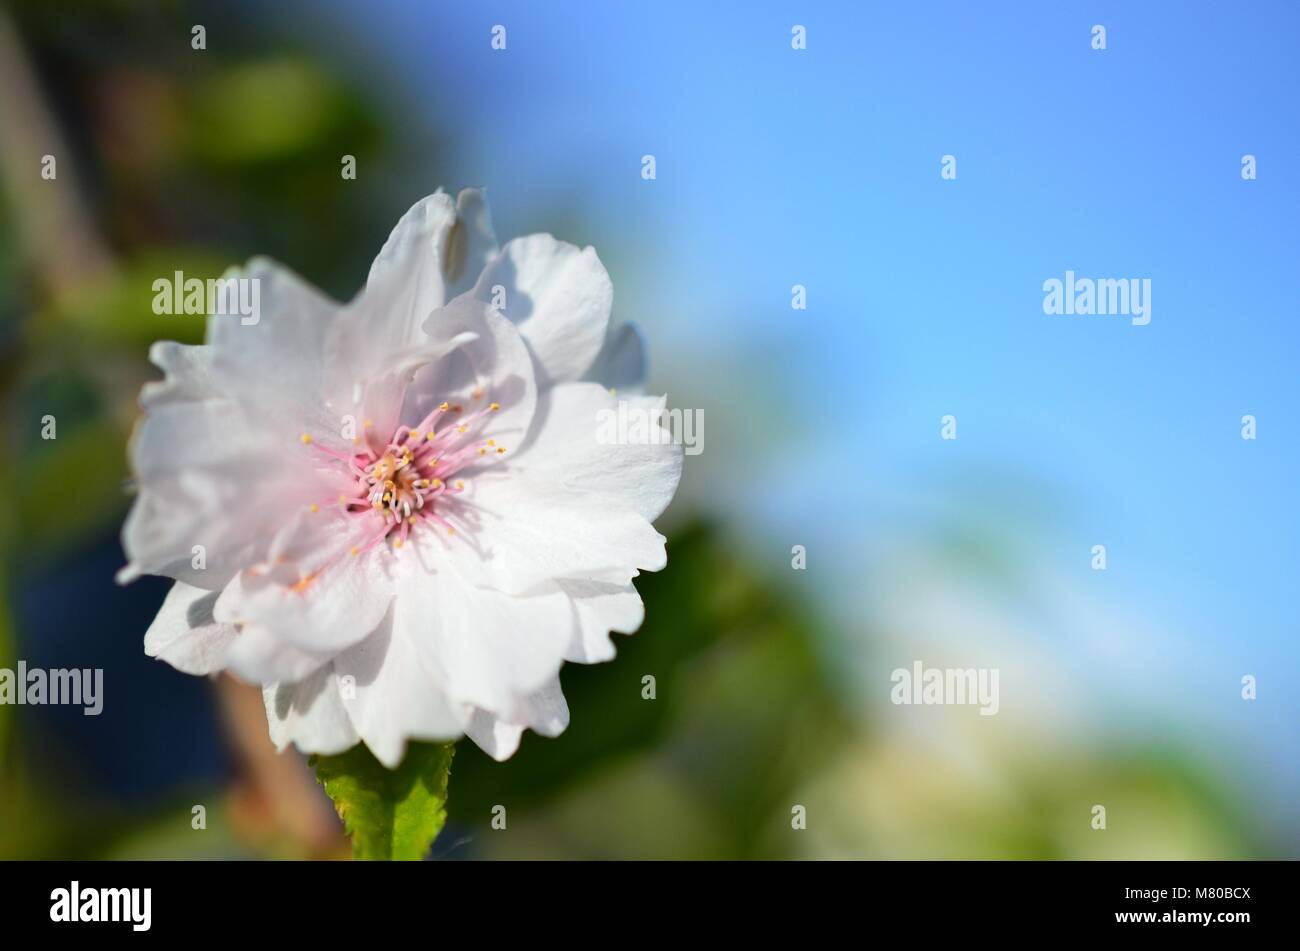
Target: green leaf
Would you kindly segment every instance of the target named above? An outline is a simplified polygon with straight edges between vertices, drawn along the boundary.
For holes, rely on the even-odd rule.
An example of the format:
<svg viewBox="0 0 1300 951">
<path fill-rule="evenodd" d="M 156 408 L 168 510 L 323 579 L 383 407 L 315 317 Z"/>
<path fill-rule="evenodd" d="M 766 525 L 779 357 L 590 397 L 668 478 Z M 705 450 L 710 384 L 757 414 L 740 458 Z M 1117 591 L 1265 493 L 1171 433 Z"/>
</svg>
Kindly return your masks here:
<svg viewBox="0 0 1300 951">
<path fill-rule="evenodd" d="M 311 760 L 319 780 L 329 795 L 352 841 L 355 860 L 422 860 L 445 823 L 448 780 L 455 745 L 411 742 L 402 763 L 393 771 L 381 764 L 363 743 L 335 756 L 314 756 Z"/>
</svg>

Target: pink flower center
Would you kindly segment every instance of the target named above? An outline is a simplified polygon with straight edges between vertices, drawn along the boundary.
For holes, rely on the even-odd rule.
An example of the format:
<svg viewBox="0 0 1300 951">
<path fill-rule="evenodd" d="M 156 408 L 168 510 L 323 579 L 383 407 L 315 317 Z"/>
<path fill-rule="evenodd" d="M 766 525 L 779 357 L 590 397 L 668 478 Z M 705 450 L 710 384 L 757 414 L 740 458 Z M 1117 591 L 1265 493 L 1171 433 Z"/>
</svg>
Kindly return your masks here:
<svg viewBox="0 0 1300 951">
<path fill-rule="evenodd" d="M 365 552 L 391 537 L 394 547 L 400 548 L 414 529 L 425 524 L 442 528 L 449 536 L 456 533 L 457 497 L 464 489 L 464 482 L 453 477 L 465 467 L 502 456 L 506 450 L 493 439 L 481 440 L 477 434 L 488 415 L 501 409 L 496 402 L 465 415 L 462 405 L 443 402 L 414 427 L 400 426 L 378 452 L 369 439 L 357 438 L 352 441 L 361 449 L 344 453 L 318 444 L 305 432 L 301 440 L 344 467 L 355 480 L 354 490 L 327 502 L 310 505 L 313 513 L 328 505 L 336 506 L 351 519 L 373 522 L 373 533 L 350 551 L 354 556 Z M 474 392 L 475 399 L 483 397 L 480 391 Z"/>
</svg>

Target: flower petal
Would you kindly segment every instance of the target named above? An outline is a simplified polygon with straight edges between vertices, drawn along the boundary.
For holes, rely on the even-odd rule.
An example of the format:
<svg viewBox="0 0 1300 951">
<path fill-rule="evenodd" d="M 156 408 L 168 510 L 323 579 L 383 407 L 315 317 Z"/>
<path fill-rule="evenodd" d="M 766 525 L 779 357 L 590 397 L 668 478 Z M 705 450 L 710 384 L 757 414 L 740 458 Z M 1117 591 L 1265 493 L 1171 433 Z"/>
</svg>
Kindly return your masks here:
<svg viewBox="0 0 1300 951">
<path fill-rule="evenodd" d="M 611 630 L 626 634 L 634 633 L 642 624 L 645 612 L 644 605 L 634 586 L 630 584 L 621 585 L 598 581 L 581 581 L 563 580 L 557 584 L 571 599 L 577 620 L 565 656 L 566 660 L 587 664 L 604 662 L 612 659 L 617 651 L 610 637 Z"/>
<path fill-rule="evenodd" d="M 524 725 L 507 723 L 493 713 L 476 708 L 466 726 L 466 735 L 477 745 L 496 761 L 502 762 L 510 758 L 517 750 L 525 728 Z"/>
<path fill-rule="evenodd" d="M 290 443 L 267 430 L 240 399 L 212 399 L 156 404 L 132 438 L 130 452 L 140 492 L 123 528 L 123 544 L 130 561 L 118 578 L 124 582 L 144 573 L 164 575 L 210 590 L 221 589 L 240 568 L 263 560 L 275 531 L 310 500 L 331 497 L 339 491 L 337 479 L 307 462 L 300 467 L 287 463 L 291 452 L 305 449 L 296 438 Z"/>
<path fill-rule="evenodd" d="M 312 653 L 279 638 L 270 630 L 257 625 L 245 624 L 231 643 L 226 659 L 226 669 L 235 676 L 250 683 L 271 684 L 282 682 L 297 682 L 308 678 L 331 661 L 332 652 Z"/>
<path fill-rule="evenodd" d="M 471 705 L 510 716 L 518 703 L 558 673 L 571 634 L 572 614 L 566 597 L 559 591 L 525 597 L 516 597 L 468 584 L 456 571 L 446 566 L 447 554 L 438 540 L 425 540 L 402 551 L 408 570 L 399 578 L 397 603 L 394 610 L 395 628 L 408 632 L 424 658 L 425 667 L 453 704 Z M 431 562 L 439 566 L 433 571 L 427 570 Z"/>
<path fill-rule="evenodd" d="M 398 600 L 371 636 L 340 654 L 334 668 L 344 680 L 343 703 L 354 726 L 375 757 L 390 768 L 397 768 L 409 739 L 448 741 L 462 735 L 467 711 L 450 703 L 424 656 L 419 640 L 425 625 L 422 617 L 417 617 Z"/>
<path fill-rule="evenodd" d="M 257 574 L 246 570 L 233 579 L 216 601 L 214 615 L 219 621 L 256 627 L 283 644 L 317 654 L 329 654 L 359 642 L 379 626 L 394 595 L 394 586 L 388 571 L 388 556 L 384 546 L 354 557 L 344 555 L 290 585 L 279 573 Z M 257 653 L 264 655 L 271 652 L 265 648 Z"/>
<path fill-rule="evenodd" d="M 360 739 L 345 710 L 341 699 L 338 678 L 331 665 L 327 665 L 306 679 L 296 683 L 281 683 L 263 687 L 263 697 L 273 743 L 282 751 L 292 742 L 303 752 L 329 755 L 341 753 L 357 744 Z"/>
<path fill-rule="evenodd" d="M 140 397 L 140 404 L 146 411 L 155 406 L 221 396 L 221 384 L 214 379 L 213 349 L 205 345 L 185 345 L 171 341 L 161 340 L 153 343 L 149 351 L 149 361 L 164 371 L 164 380 L 145 382 Z"/>
<path fill-rule="evenodd" d="M 372 342 L 371 353 L 380 358 L 400 351 L 419 339 L 423 323 L 432 312 L 447 301 L 447 280 L 443 273 L 443 259 L 448 240 L 457 222 L 456 205 L 448 194 L 439 191 L 416 202 L 400 219 L 372 264 L 365 288 L 354 303 L 352 318 L 359 318 L 356 343 Z"/>
<path fill-rule="evenodd" d="M 500 473 L 488 472 L 468 483 L 466 497 L 450 520 L 455 525 L 458 517 L 468 524 L 470 536 L 460 540 L 456 567 L 472 584 L 518 595 L 545 590 L 556 579 L 603 580 L 626 585 L 639 570 L 660 570 L 666 562 L 664 539 L 643 516 L 632 509 L 596 493 L 579 491 L 543 478 L 528 478 L 514 470 Z"/>
<path fill-rule="evenodd" d="M 320 397 L 321 339 L 337 317 L 337 306 L 279 265 L 259 258 L 235 275 L 260 282 L 258 322 L 245 325 L 239 317 L 209 317 L 207 345 L 195 348 L 160 342 L 151 349 L 151 359 L 166 372 L 163 382 L 146 385 L 140 400 L 147 412 L 131 441 L 130 453 L 140 492 L 123 529 L 123 543 L 130 562 L 118 578 L 125 582 L 144 573 L 166 575 L 212 591 L 222 588 L 239 568 L 261 559 L 268 537 L 304 495 L 327 490 L 309 468 L 304 475 L 283 464 L 286 448 L 294 444 L 303 429 L 326 417 Z"/>
<path fill-rule="evenodd" d="M 211 394 L 237 401 L 265 429 L 289 440 L 303 432 L 333 424 L 322 401 L 326 337 L 341 317 L 341 307 L 284 266 L 265 258 L 255 258 L 244 268 L 231 271 L 227 276 L 257 282 L 259 307 L 255 323 L 245 323 L 243 318 L 232 316 L 209 316 L 207 326 L 207 345 L 211 351 Z"/>
<path fill-rule="evenodd" d="M 443 275 L 447 283 L 447 300 L 472 290 L 478 278 L 490 259 L 496 255 L 498 248 L 485 195 L 481 190 L 466 188 L 458 193 L 456 205 L 456 221 L 449 235 L 442 256 Z"/>
<path fill-rule="evenodd" d="M 613 290 L 609 275 L 592 247 L 582 249 L 545 234 L 537 234 L 509 241 L 482 272 L 474 291 L 481 300 L 494 303 L 500 300 L 493 290 L 496 286 L 504 289 L 504 313 L 521 331 L 540 367 L 539 376 L 544 383 L 580 379 L 592 364 L 604 343 L 612 306 Z"/>
<path fill-rule="evenodd" d="M 396 427 L 398 410 L 408 383 L 420 367 L 467 341 L 444 327 L 425 327 L 429 317 L 456 295 L 468 290 L 496 246 L 482 193 L 467 188 L 455 201 L 441 191 L 420 201 L 403 216 L 373 263 L 365 289 L 345 309 L 326 345 L 329 403 L 337 414 L 372 420 L 376 433 L 384 437 Z"/>
<path fill-rule="evenodd" d="M 570 714 L 557 676 L 519 705 L 513 718 L 508 720 L 487 710 L 475 709 L 467 724 L 465 732 L 476 744 L 497 761 L 504 761 L 516 753 L 524 728 L 531 728 L 540 735 L 551 737 L 558 736 L 569 724 Z"/>
<path fill-rule="evenodd" d="M 683 450 L 661 424 L 665 397 L 618 397 L 595 383 L 570 383 L 557 385 L 542 395 L 528 443 L 516 454 L 515 467 L 526 479 L 540 478 L 591 493 L 630 508 L 649 521 L 657 519 L 670 502 L 680 481 Z"/>
<path fill-rule="evenodd" d="M 375 315 L 394 343 L 412 339 L 430 313 L 456 296 L 469 291 L 498 248 L 484 194 L 479 189 L 462 189 L 455 200 L 441 190 L 416 202 L 397 223 L 372 265 L 365 290 L 397 306 L 391 313 Z"/>
<path fill-rule="evenodd" d="M 514 447 L 523 443 L 536 409 L 537 391 L 532 360 L 518 330 L 507 319 L 470 295 L 462 295 L 433 314 L 426 325 L 430 335 L 471 339 L 421 369 L 406 393 L 400 417 L 405 424 L 415 426 L 444 401 L 462 405 L 468 414 L 494 403 L 500 407 L 475 427 L 474 438 L 496 437 Z M 455 416 L 438 418 L 434 428 L 441 431 L 455 422 Z"/>
<path fill-rule="evenodd" d="M 235 627 L 216 622 L 211 614 L 218 593 L 177 582 L 168 593 L 156 617 L 145 634 L 144 643 L 146 655 L 162 660 L 184 673 L 203 675 L 214 673 L 224 668 L 228 648 L 237 635 Z"/>
</svg>

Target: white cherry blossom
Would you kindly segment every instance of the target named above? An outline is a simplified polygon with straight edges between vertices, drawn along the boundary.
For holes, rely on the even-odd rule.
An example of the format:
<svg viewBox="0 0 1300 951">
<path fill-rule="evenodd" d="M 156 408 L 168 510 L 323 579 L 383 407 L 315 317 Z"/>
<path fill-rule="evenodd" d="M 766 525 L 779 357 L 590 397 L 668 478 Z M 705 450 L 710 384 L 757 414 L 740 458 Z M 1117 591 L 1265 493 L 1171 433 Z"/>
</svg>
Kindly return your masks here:
<svg viewBox="0 0 1300 951">
<path fill-rule="evenodd" d="M 651 526 L 673 497 L 681 471 L 681 448 L 665 438 L 620 446 L 599 443 L 597 417 L 626 399 L 646 413 L 662 409 L 665 400 L 641 394 L 645 358 L 633 327 L 610 328 L 612 284 L 597 255 L 541 233 L 496 245 L 483 195 L 467 189 L 455 200 L 440 192 L 419 202 L 398 222 L 355 300 L 338 305 L 274 262 L 257 259 L 232 276 L 259 280 L 261 312 L 256 323 L 211 316 L 204 346 L 157 343 L 150 356 L 166 375 L 141 393 L 144 417 L 130 448 L 139 493 L 122 535 L 129 560 L 119 580 L 155 573 L 176 581 L 145 637 L 145 651 L 190 674 L 223 671 L 263 685 L 272 740 L 310 752 L 338 753 L 362 740 L 390 768 L 401 760 L 407 739 L 447 740 L 466 734 L 498 760 L 513 755 L 525 727 L 550 737 L 564 730 L 570 716 L 557 679 L 563 660 L 590 664 L 614 657 L 610 631 L 632 633 L 643 620 L 643 605 L 631 581 L 641 571 L 665 567 L 664 538 Z"/>
</svg>

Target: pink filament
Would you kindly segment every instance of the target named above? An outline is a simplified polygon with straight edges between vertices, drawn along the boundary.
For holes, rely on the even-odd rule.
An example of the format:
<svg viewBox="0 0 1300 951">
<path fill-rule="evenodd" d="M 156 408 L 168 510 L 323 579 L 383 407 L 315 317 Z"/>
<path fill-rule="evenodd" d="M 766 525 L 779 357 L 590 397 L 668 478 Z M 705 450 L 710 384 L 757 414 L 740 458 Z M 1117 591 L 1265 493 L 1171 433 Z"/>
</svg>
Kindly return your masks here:
<svg viewBox="0 0 1300 951">
<path fill-rule="evenodd" d="M 310 446 L 327 457 L 322 462 L 343 464 L 356 483 L 353 496 L 346 495 L 315 504 L 312 511 L 334 504 L 351 520 L 378 519 L 375 533 L 352 552 L 355 556 L 369 551 L 396 533 L 398 545 L 403 544 L 419 522 L 427 520 L 453 534 L 456 528 L 447 516 L 455 516 L 461 488 L 448 485 L 446 480 L 471 463 L 501 456 L 496 449 L 478 441 L 475 432 L 497 404 L 473 412 L 435 432 L 434 425 L 445 416 L 458 416 L 462 407 L 443 403 L 436 407 L 416 426 L 399 425 L 380 454 L 365 443 L 359 452 L 347 453 L 310 441 Z"/>
</svg>

